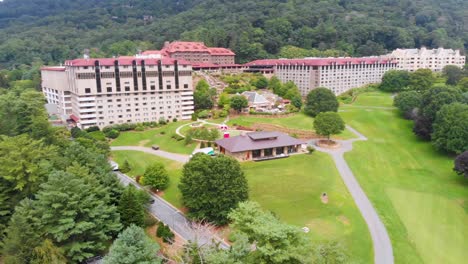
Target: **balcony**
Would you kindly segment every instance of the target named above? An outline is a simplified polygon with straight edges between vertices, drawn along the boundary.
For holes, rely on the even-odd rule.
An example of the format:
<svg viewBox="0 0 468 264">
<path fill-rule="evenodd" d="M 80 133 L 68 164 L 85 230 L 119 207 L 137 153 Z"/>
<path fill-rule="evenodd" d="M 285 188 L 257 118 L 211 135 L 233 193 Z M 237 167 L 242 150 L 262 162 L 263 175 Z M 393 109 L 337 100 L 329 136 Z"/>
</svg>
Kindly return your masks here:
<svg viewBox="0 0 468 264">
<path fill-rule="evenodd" d="M 88 109 L 80 109 L 79 112 L 82 113 L 91 113 L 92 112 L 93 113 L 97 110 L 94 108 L 90 108 Z"/>
<path fill-rule="evenodd" d="M 84 125 L 87 124 L 94 124 L 96 123 L 96 119 L 92 119 L 88 120 L 80 120 L 80 123 Z"/>
<path fill-rule="evenodd" d="M 97 99 L 94 97 L 78 97 L 78 101 L 80 102 L 85 101 L 94 101 Z"/>
<path fill-rule="evenodd" d="M 94 102 L 90 103 L 80 103 L 79 106 L 82 107 L 95 107 L 96 105 L 96 103 Z"/>
<path fill-rule="evenodd" d="M 195 103 L 192 101 L 183 101 L 182 100 L 181 105 L 192 105 Z"/>
<path fill-rule="evenodd" d="M 88 114 L 80 115 L 81 120 L 82 119 L 87 118 L 91 118 L 95 119 L 96 118 L 96 114 L 94 113 L 90 114 Z"/>
<path fill-rule="evenodd" d="M 191 91 L 189 92 L 182 92 L 180 93 L 182 97 L 183 96 L 193 96 L 193 92 Z"/>
<path fill-rule="evenodd" d="M 185 105 L 180 109 L 185 110 L 193 110 L 194 109 L 194 105 Z"/>
</svg>

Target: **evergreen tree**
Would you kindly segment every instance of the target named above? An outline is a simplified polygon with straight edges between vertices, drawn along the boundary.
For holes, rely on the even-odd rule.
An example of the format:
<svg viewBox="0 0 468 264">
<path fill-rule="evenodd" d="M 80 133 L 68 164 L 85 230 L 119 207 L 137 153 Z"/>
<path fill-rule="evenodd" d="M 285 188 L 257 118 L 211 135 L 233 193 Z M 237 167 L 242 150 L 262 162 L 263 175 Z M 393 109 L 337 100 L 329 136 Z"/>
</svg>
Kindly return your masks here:
<svg viewBox="0 0 468 264">
<path fill-rule="evenodd" d="M 120 168 L 120 170 L 122 173 L 126 173 L 130 171 L 131 169 L 131 167 L 128 161 L 129 160 L 125 160 L 123 164 Z"/>
<path fill-rule="evenodd" d="M 144 224 L 145 210 L 143 206 L 142 202 L 139 198 L 138 191 L 133 185 L 128 185 L 125 189 L 121 196 L 118 208 L 120 215 L 121 222 L 124 227 L 127 227 L 133 224 L 137 225 L 142 227 Z"/>
<path fill-rule="evenodd" d="M 48 239 L 46 239 L 38 246 L 34 248 L 31 264 L 45 264 L 43 263 L 52 264 L 65 264 L 67 263 L 66 259 L 63 254 L 63 252 L 61 249 L 54 245 L 52 241 Z"/>
<path fill-rule="evenodd" d="M 35 214 L 35 206 L 34 202 L 28 199 L 25 199 L 18 204 L 8 226 L 7 235 L 4 241 L 3 254 L 5 264 L 28 263 L 33 259 L 33 249 L 41 244 L 41 239 L 42 231 L 38 224 L 38 220 Z"/>
<path fill-rule="evenodd" d="M 127 264 L 134 263 L 157 264 L 162 262 L 157 256 L 157 253 L 160 247 L 146 235 L 143 229 L 135 225 L 131 225 L 121 233 L 111 246 L 109 253 L 103 260 L 103 264 Z"/>
<path fill-rule="evenodd" d="M 105 249 L 107 241 L 121 229 L 118 212 L 116 206 L 110 205 L 110 199 L 106 190 L 99 185 L 95 185 L 84 178 L 68 172 L 54 172 L 49 177 L 48 181 L 41 186 L 41 190 L 37 193 L 36 209 L 38 218 L 41 228 L 51 239 L 54 243 L 59 245 L 65 252 L 66 257 L 73 262 L 79 262 L 93 256 L 98 252 Z"/>
</svg>

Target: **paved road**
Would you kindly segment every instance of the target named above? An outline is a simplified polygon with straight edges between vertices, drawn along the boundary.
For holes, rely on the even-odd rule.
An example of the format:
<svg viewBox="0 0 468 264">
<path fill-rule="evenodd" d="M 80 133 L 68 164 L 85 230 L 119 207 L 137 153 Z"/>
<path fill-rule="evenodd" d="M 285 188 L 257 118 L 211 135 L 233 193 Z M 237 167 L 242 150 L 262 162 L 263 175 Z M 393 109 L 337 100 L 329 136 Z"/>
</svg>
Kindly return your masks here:
<svg viewBox="0 0 468 264">
<path fill-rule="evenodd" d="M 349 191 L 367 224 L 372 238 L 374 250 L 374 262 L 377 264 L 393 264 L 394 262 L 393 252 L 391 242 L 387 231 L 384 225 L 380 219 L 377 213 L 356 179 L 344 158 L 344 153 L 352 150 L 352 142 L 357 141 L 368 140 L 365 136 L 349 126 L 347 128 L 359 137 L 356 139 L 338 141 L 342 144 L 339 149 L 326 149 L 315 146 L 315 148 L 319 151 L 325 152 L 331 155 L 340 174 Z M 314 140 L 310 143 L 316 145 Z"/>
<path fill-rule="evenodd" d="M 154 149 L 148 147 L 134 146 L 115 146 L 110 148 L 112 149 L 110 150 L 127 150 L 140 151 L 158 156 L 168 159 L 183 163 L 187 163 L 189 159 L 189 155 L 179 154 L 168 152 L 161 150 L 152 150 Z"/>
<path fill-rule="evenodd" d="M 148 210 L 149 212 L 158 219 L 169 226 L 174 232 L 181 236 L 184 240 L 189 241 L 198 241 L 199 245 L 209 244 L 213 243 L 212 237 L 216 237 L 214 233 L 209 234 L 197 232 L 191 227 L 191 222 L 187 220 L 184 214 L 160 197 L 151 193 L 150 194 L 154 200 L 154 203 L 149 205 Z M 132 184 L 139 189 L 143 188 L 131 178 L 121 172 L 115 171 L 116 176 L 118 177 L 122 184 L 126 186 Z M 218 238 L 216 242 L 221 242 L 220 246 L 225 249 L 230 248 L 228 244 Z"/>
</svg>

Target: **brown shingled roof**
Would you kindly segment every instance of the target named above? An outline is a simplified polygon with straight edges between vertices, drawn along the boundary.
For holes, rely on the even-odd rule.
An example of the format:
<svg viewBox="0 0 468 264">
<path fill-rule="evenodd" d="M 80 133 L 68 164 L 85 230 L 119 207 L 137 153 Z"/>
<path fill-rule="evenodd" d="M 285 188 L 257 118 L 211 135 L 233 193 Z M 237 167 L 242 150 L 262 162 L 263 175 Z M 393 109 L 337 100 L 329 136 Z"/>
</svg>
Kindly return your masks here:
<svg viewBox="0 0 468 264">
<path fill-rule="evenodd" d="M 224 138 L 216 141 L 216 144 L 224 148 L 230 152 L 240 152 L 250 150 L 255 150 L 260 149 L 281 147 L 294 145 L 305 144 L 306 142 L 302 140 L 294 138 L 286 134 L 278 132 L 252 132 L 245 135 L 236 136 L 231 138 Z"/>
</svg>

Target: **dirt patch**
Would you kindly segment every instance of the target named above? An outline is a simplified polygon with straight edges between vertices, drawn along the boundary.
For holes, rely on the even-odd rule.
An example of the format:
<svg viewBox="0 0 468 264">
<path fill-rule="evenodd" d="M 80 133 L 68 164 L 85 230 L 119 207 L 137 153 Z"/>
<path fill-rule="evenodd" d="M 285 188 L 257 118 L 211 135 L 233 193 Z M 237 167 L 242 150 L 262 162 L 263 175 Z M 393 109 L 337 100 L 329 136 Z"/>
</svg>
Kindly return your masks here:
<svg viewBox="0 0 468 264">
<path fill-rule="evenodd" d="M 139 140 L 138 146 L 142 146 L 142 147 L 146 145 L 146 144 L 150 142 L 150 140 L 141 140 L 140 142 Z"/>
<path fill-rule="evenodd" d="M 166 263 L 179 263 L 176 261 L 178 257 L 183 249 L 183 244 L 184 246 L 185 242 L 179 235 L 175 234 L 174 240 L 173 244 L 164 243 L 162 239 L 157 237 L 156 234 L 158 226 L 157 223 L 156 225 L 146 228 L 146 232 L 149 237 L 160 245 L 160 253 L 165 254 L 163 255 L 169 259 L 170 260 Z"/>
<path fill-rule="evenodd" d="M 350 222 L 348 218 L 343 215 L 341 215 L 336 218 L 345 225 L 348 226 L 350 225 Z"/>
<path fill-rule="evenodd" d="M 340 147 L 340 143 L 332 140 L 328 140 L 322 139 L 324 140 L 318 140 L 316 143 L 317 146 L 324 148 L 335 149 Z"/>
</svg>

